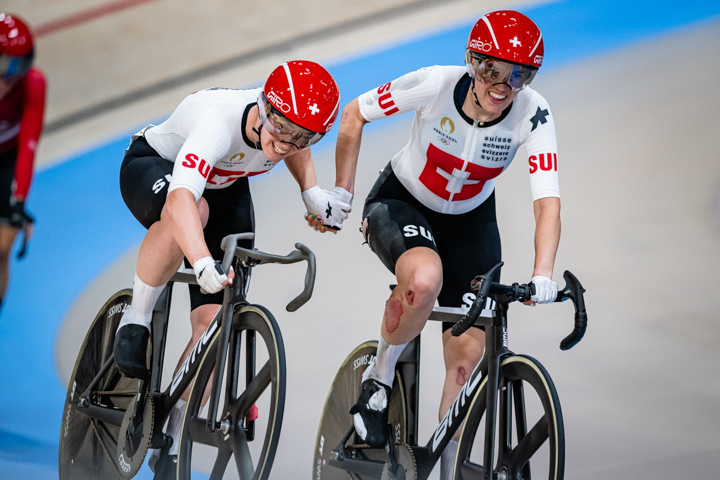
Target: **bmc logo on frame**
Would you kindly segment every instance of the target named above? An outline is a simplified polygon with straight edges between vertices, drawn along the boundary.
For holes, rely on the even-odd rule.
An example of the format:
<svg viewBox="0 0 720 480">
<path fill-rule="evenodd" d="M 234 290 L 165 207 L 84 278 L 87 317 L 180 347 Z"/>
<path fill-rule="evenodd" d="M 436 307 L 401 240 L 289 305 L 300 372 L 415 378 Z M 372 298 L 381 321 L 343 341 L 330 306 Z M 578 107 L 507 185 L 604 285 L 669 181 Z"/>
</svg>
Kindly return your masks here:
<svg viewBox="0 0 720 480">
<path fill-rule="evenodd" d="M 389 116 L 400 111 L 399 110 L 391 96 L 390 87 L 392 82 L 388 82 L 377 89 L 377 93 L 380 95 L 378 99 L 378 104 L 383 111 L 386 116 Z"/>
<path fill-rule="evenodd" d="M 530 174 L 536 173 L 538 170 L 547 171 L 557 171 L 557 153 L 548 153 L 546 154 L 539 154 L 539 159 L 537 155 L 532 155 L 528 158 L 529 164 L 529 168 Z"/>
</svg>

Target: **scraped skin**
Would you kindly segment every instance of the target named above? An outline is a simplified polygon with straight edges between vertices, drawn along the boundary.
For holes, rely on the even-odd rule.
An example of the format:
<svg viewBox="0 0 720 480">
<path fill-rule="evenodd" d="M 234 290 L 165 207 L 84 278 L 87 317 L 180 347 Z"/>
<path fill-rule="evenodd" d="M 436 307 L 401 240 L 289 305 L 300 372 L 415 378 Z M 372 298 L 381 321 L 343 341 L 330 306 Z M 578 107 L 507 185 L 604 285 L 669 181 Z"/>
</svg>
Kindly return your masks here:
<svg viewBox="0 0 720 480">
<path fill-rule="evenodd" d="M 485 334 L 481 329 L 471 328 L 460 337 L 453 337 L 450 330 L 446 330 L 443 334 L 443 353 L 446 373 L 439 412 L 439 420 L 443 418 L 478 363 L 482 358 L 484 351 Z M 460 428 L 453 440 L 458 440 Z"/>
<path fill-rule="evenodd" d="M 415 247 L 401 255 L 396 265 L 396 276 L 398 283 L 388 299 L 384 313 L 381 332 L 383 337 L 389 344 L 396 345 L 407 343 L 421 332 L 433 307 L 442 286 L 442 265 L 439 257 L 434 250 L 424 247 Z"/>
</svg>

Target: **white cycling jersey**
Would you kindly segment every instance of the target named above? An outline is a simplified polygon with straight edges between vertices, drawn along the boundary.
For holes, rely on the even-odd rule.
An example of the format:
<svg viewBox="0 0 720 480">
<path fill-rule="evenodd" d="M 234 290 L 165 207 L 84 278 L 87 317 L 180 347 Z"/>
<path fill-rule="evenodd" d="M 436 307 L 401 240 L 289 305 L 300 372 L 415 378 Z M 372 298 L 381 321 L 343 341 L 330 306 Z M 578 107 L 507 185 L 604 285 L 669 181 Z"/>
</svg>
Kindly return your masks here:
<svg viewBox="0 0 720 480">
<path fill-rule="evenodd" d="M 245 90 L 220 88 L 209 88 L 187 96 L 166 121 L 159 125 L 146 128 L 144 134 L 150 146 L 158 152 L 162 158 L 175 163 L 168 192 L 180 188 L 187 188 L 199 200 L 205 188 L 216 189 L 228 187 L 240 177 L 257 175 L 273 168 L 277 164 L 268 160 L 261 149 L 248 139 L 245 128 L 249 111 L 255 104 L 261 88 Z"/>
<path fill-rule="evenodd" d="M 494 179 L 510 165 L 519 147 L 524 144 L 527 152 L 533 200 L 560 196 L 557 167 L 557 145 L 553 118 L 547 102 L 539 93 L 528 87 L 519 92 L 511 105 L 496 121 L 480 123 L 464 114 L 461 107 L 471 83 L 464 66 L 433 66 L 414 71 L 364 94 L 358 98 L 360 112 L 368 122 L 413 110 L 415 114 L 409 141 L 392 159 L 391 164 L 395 174 L 403 185 L 424 205 L 437 212 L 455 214 L 468 212 L 484 202 L 494 190 Z"/>
</svg>

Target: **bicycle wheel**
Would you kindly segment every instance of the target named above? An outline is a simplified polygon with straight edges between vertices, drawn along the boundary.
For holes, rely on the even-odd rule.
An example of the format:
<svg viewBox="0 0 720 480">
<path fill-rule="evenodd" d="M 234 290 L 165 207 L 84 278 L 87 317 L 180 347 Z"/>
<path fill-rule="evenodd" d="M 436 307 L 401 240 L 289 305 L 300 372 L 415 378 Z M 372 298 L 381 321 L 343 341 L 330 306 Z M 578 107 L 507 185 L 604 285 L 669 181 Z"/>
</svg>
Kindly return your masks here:
<svg viewBox="0 0 720 480">
<path fill-rule="evenodd" d="M 352 474 L 328 464 L 328 460 L 332 457 L 334 449 L 341 447 L 352 451 L 351 455 L 385 462 L 386 455 L 384 449 L 371 449 L 353 446 L 362 443 L 355 436 L 352 417 L 349 413 L 350 409 L 356 402 L 360 394 L 362 373 L 374 359 L 377 349 L 378 341 L 368 341 L 357 347 L 344 361 L 338 371 L 333 382 L 326 401 L 319 426 L 314 455 L 312 478 L 318 480 L 362 479 L 358 474 Z M 389 403 L 388 419 L 392 427 L 395 444 L 407 443 L 407 404 L 404 394 L 404 387 L 401 373 L 397 369 Z"/>
<path fill-rule="evenodd" d="M 224 380 L 215 431 L 211 433 L 206 427 L 208 420 L 207 396 L 212 380 L 220 338 L 220 329 L 215 333 L 202 359 L 187 402 L 178 453 L 178 479 L 183 480 L 194 478 L 226 479 L 259 480 L 268 478 L 275 454 L 282 424 L 285 396 L 286 377 L 284 345 L 279 328 L 271 313 L 262 307 L 252 305 L 243 307 L 234 314 Z M 247 358 L 247 344 L 254 344 L 256 360 Z M 254 411 L 260 412 L 257 421 L 247 421 L 246 416 Z M 255 361 L 262 367 L 253 375 Z"/>
<path fill-rule="evenodd" d="M 118 414 L 124 412 L 132 403 L 138 391 L 139 380 L 123 377 L 114 364 L 102 373 L 103 364 L 112 356 L 115 333 L 123 313 L 132 301 L 132 291 L 128 289 L 114 294 L 100 310 L 92 323 L 79 352 L 69 383 L 62 420 L 59 451 L 59 480 L 86 480 L 104 478 L 130 478 L 140 469 L 146 453 L 147 432 L 143 432 L 143 441 L 139 443 L 142 448 L 135 449 L 132 455 L 128 455 L 124 446 L 120 422 L 116 425 L 86 414 L 88 409 L 81 404 L 104 408 L 103 412 Z M 152 403 L 148 402 L 143 418 L 152 419 Z M 80 398 L 95 379 L 96 385 L 86 398 Z M 119 442 L 123 452 L 117 451 Z M 151 430 L 153 425 L 146 426 Z"/>
<path fill-rule="evenodd" d="M 536 478 L 547 478 L 551 480 L 562 480 L 564 476 L 564 429 L 561 409 L 557 393 L 549 374 L 539 362 L 530 357 L 518 355 L 509 357 L 502 361 L 499 372 L 499 384 L 494 466 L 493 470 L 500 478 L 511 480 L 531 480 L 531 465 Z M 470 479 L 483 478 L 484 429 L 486 406 L 487 378 L 484 378 L 461 431 L 453 479 Z M 513 437 L 513 427 L 516 433 Z"/>
</svg>

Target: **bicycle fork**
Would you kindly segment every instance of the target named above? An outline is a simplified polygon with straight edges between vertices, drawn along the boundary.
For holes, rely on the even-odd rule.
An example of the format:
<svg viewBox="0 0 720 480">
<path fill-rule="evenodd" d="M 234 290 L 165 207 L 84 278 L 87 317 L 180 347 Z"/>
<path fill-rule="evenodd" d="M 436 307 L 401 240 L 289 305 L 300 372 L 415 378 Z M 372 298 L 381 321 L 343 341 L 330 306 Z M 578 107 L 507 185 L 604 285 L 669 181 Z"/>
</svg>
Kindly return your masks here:
<svg viewBox="0 0 720 480">
<path fill-rule="evenodd" d="M 497 309 L 497 315 L 491 323 L 486 329 L 486 335 L 490 335 L 491 341 L 488 347 L 487 381 L 485 423 L 485 429 L 483 469 L 483 480 L 498 480 L 502 478 L 494 475 L 495 437 L 497 430 L 496 419 L 498 408 L 499 370 L 502 359 L 512 353 L 508 349 L 508 340 L 505 308 L 499 305 Z M 511 414 L 504 407 L 501 411 L 505 416 Z M 502 426 L 504 432 L 507 425 Z M 505 417 L 499 420 L 505 422 Z"/>
</svg>

